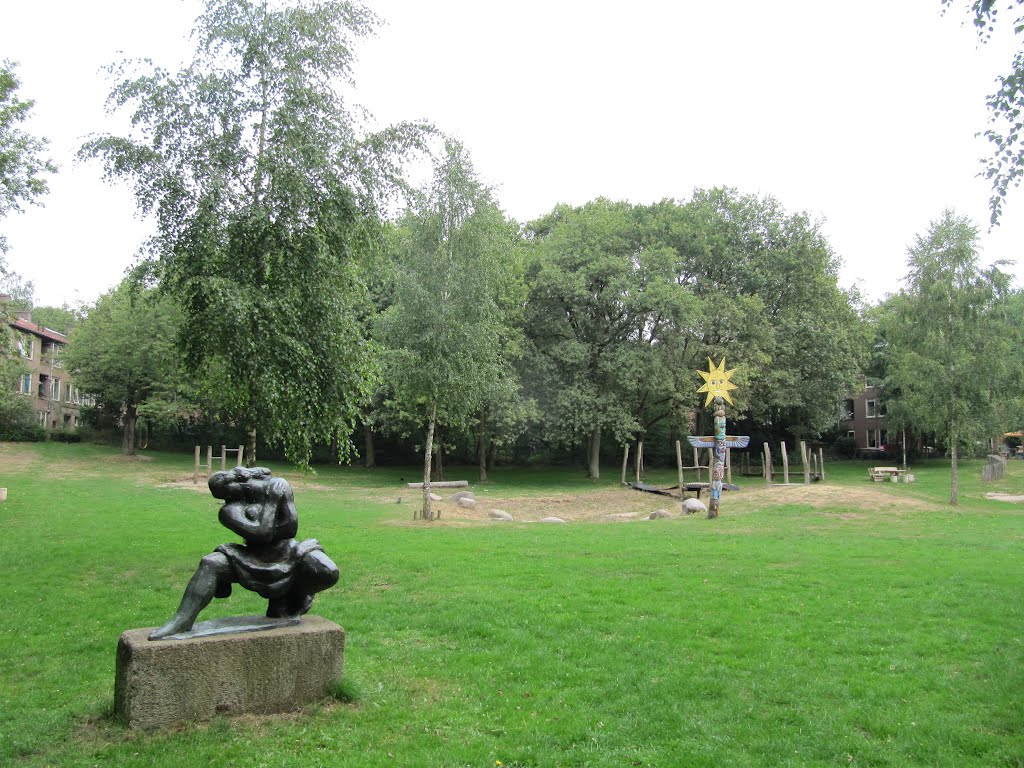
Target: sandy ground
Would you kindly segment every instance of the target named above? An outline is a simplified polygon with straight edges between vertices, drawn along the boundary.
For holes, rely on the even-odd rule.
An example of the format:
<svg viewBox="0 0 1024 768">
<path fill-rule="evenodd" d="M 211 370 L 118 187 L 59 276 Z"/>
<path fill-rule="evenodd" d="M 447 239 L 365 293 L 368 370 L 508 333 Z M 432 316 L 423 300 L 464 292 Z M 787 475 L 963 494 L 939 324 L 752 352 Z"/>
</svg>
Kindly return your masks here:
<svg viewBox="0 0 1024 768">
<path fill-rule="evenodd" d="M 537 522 L 546 517 L 557 517 L 567 522 L 611 523 L 645 519 L 655 510 L 666 510 L 676 515 L 680 514 L 680 500 L 623 488 L 605 488 L 593 491 L 559 495 L 505 497 L 483 490 L 470 488 L 476 492 L 477 506 L 471 510 L 460 507 L 451 500 L 452 492 L 446 489 L 438 493 L 443 499 L 436 503 L 443 521 L 461 522 L 488 521 L 492 510 L 507 511 L 516 521 Z M 862 488 L 822 484 L 776 487 L 767 487 L 761 480 L 752 479 L 738 492 L 724 492 L 720 508 L 721 514 L 742 515 L 784 505 L 804 505 L 814 508 L 829 506 L 848 509 L 851 514 L 861 511 L 897 512 L 909 508 L 929 508 L 929 504 L 905 494 L 897 495 L 867 484 Z M 389 498 L 375 497 L 374 501 L 395 503 L 399 497 L 404 506 L 419 505 L 419 491 L 403 491 Z M 707 493 L 702 491 L 701 500 L 707 504 Z"/>
<path fill-rule="evenodd" d="M 1024 502 L 1024 495 L 1016 495 L 1001 493 L 986 493 L 985 496 L 990 499 L 1009 502 L 1020 503 Z"/>
</svg>

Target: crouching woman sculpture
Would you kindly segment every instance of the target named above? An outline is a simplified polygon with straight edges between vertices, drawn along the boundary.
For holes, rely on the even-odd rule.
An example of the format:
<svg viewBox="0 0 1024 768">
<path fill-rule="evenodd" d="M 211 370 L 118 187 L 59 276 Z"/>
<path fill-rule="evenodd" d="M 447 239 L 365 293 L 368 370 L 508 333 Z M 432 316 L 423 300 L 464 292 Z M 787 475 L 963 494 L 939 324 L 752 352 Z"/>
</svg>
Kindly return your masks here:
<svg viewBox="0 0 1024 768">
<path fill-rule="evenodd" d="M 274 618 L 297 618 L 309 610 L 315 593 L 333 586 L 339 579 L 338 569 L 315 538 L 296 542 L 298 522 L 292 489 L 286 480 L 272 477 L 269 469 L 259 467 L 217 472 L 208 479 L 212 496 L 225 501 L 219 512 L 219 522 L 245 539 L 245 544 L 229 543 L 218 546 L 213 553 L 203 557 L 185 592 L 177 611 L 169 621 L 148 636 L 151 641 L 190 631 L 198 615 L 215 597 L 229 597 L 234 582 L 269 599 L 267 616 Z"/>
</svg>

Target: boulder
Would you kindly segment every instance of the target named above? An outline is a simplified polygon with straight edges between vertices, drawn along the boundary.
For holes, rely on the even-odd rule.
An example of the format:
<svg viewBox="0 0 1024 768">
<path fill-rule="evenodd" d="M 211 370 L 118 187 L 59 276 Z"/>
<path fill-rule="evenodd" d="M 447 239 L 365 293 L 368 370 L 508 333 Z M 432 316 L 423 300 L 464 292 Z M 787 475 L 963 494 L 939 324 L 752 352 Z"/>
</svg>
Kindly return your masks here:
<svg viewBox="0 0 1024 768">
<path fill-rule="evenodd" d="M 511 514 L 505 511 L 496 509 L 492 509 L 489 514 L 489 517 L 494 520 L 503 521 L 513 521 L 513 518 Z"/>
<path fill-rule="evenodd" d="M 459 507 L 469 509 L 475 508 L 476 504 L 475 499 L 466 497 L 461 497 L 455 500 Z"/>
<path fill-rule="evenodd" d="M 671 519 L 673 516 L 673 514 L 667 510 L 661 509 L 650 512 L 648 519 L 652 520 L 659 519 Z"/>
<path fill-rule="evenodd" d="M 541 522 L 548 523 L 559 523 L 564 524 L 565 522 L 564 520 L 558 517 L 554 516 L 550 516 L 542 519 Z"/>
<path fill-rule="evenodd" d="M 431 501 L 441 501 L 442 497 L 439 495 L 432 492 L 428 494 Z"/>
<path fill-rule="evenodd" d="M 703 502 L 696 498 L 688 498 L 683 503 L 683 508 L 686 514 L 701 513 L 707 512 L 707 507 Z"/>
<path fill-rule="evenodd" d="M 452 501 L 457 503 L 459 500 L 464 498 L 475 499 L 474 493 L 470 491 L 460 491 L 455 493 L 451 497 Z"/>
</svg>

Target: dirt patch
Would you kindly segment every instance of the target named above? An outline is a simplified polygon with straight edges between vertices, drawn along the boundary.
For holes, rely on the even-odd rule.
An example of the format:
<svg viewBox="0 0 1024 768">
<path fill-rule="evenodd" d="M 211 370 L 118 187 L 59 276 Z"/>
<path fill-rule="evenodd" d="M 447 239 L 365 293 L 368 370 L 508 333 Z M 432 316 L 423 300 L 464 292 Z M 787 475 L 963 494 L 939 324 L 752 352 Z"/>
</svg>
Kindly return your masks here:
<svg viewBox="0 0 1024 768">
<path fill-rule="evenodd" d="M 15 443 L 0 443 L 0 463 L 5 469 L 13 472 L 23 470 L 28 468 L 39 461 L 37 457 L 31 452 L 23 450 L 19 450 L 19 444 Z"/>
<path fill-rule="evenodd" d="M 1015 503 L 1024 503 L 1024 495 L 1016 495 L 1001 493 L 986 493 L 985 498 L 1001 501 Z"/>
<path fill-rule="evenodd" d="M 509 497 L 477 491 L 477 506 L 472 509 L 461 508 L 452 502 L 450 493 L 441 492 L 442 501 L 435 503 L 443 522 L 462 524 L 469 522 L 497 522 L 490 519 L 490 510 L 502 510 L 511 514 L 515 522 L 537 522 L 550 515 L 569 522 L 620 523 L 646 521 L 652 511 L 662 509 L 680 515 L 679 499 L 620 488 L 603 489 L 537 497 Z M 902 511 L 928 509 L 933 505 L 899 489 L 879 488 L 869 484 L 863 487 L 822 484 L 770 487 L 759 482 L 749 484 L 739 491 L 723 493 L 721 512 L 730 516 L 741 516 L 784 506 L 807 506 L 816 510 L 839 507 L 834 516 L 846 520 L 860 519 L 875 513 L 897 514 Z M 418 493 L 403 492 L 387 497 L 373 499 L 382 503 L 400 503 L 409 510 L 421 502 Z M 701 500 L 707 503 L 707 493 L 702 493 Z"/>
</svg>

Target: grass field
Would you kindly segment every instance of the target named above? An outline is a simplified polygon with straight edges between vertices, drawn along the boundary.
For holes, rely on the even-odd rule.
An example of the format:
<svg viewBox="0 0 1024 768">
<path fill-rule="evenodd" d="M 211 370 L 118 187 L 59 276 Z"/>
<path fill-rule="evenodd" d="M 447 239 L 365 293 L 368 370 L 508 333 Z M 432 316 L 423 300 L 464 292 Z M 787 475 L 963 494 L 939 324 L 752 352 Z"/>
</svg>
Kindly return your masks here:
<svg viewBox="0 0 1024 768">
<path fill-rule="evenodd" d="M 346 627 L 346 678 L 335 700 L 286 716 L 222 719 L 150 736 L 127 731 L 111 719 L 116 639 L 124 629 L 159 625 L 172 613 L 199 557 L 233 536 L 216 522 L 217 501 L 191 488 L 191 455 L 154 454 L 131 461 L 104 447 L 0 444 L 0 485 L 10 489 L 0 522 L 0 765 L 23 766 L 904 766 L 1024 766 L 1024 505 L 988 500 L 985 492 L 1024 493 L 1024 462 L 1011 462 L 1007 479 L 982 487 L 978 462 L 962 472 L 961 506 L 948 508 L 949 469 L 942 461 L 915 466 L 915 485 L 871 484 L 861 463 L 829 465 L 828 483 L 809 487 L 765 489 L 759 479 L 736 480 L 745 490 L 724 497 L 721 517 L 647 521 L 645 513 L 672 502 L 618 487 L 616 467 L 597 485 L 571 470 L 496 470 L 490 483 L 475 489 L 484 512 L 459 514 L 445 501 L 440 523 L 411 522 L 416 492 L 403 490 L 403 471 L 327 468 L 310 478 L 275 468 L 294 483 L 302 536 L 317 536 L 343 572 L 339 586 L 317 598 L 313 611 Z M 230 599 L 215 601 L 200 618 L 262 612 L 266 601 L 238 590 Z M 492 506 L 508 510 L 517 522 L 496 524 L 483 518 Z M 534 522 L 549 513 L 571 521 L 566 526 Z M 670 485 L 672 472 L 650 478 Z"/>
</svg>

